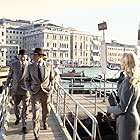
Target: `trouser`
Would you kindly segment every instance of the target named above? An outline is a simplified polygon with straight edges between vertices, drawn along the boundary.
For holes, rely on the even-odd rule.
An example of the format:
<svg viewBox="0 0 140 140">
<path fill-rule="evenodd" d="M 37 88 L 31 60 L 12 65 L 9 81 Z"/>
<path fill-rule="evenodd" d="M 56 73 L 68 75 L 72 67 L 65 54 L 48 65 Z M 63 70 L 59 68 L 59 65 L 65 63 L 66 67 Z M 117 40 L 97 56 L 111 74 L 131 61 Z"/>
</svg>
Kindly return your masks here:
<svg viewBox="0 0 140 140">
<path fill-rule="evenodd" d="M 16 118 L 19 119 L 21 116 L 22 122 L 22 126 L 25 127 L 26 125 L 27 118 L 28 112 L 29 101 L 30 99 L 29 95 L 13 95 L 14 106 L 14 110 Z M 22 105 L 21 103 L 22 100 Z"/>
<path fill-rule="evenodd" d="M 32 95 L 31 98 L 32 107 L 33 119 L 33 129 L 34 135 L 35 137 L 39 137 L 40 127 L 40 120 L 39 122 L 40 116 L 40 105 L 42 108 L 42 119 L 43 125 L 47 125 L 48 115 L 49 117 L 50 111 L 50 96 L 46 96 L 48 95 L 45 93 L 40 89 L 38 92 L 38 93 Z"/>
</svg>

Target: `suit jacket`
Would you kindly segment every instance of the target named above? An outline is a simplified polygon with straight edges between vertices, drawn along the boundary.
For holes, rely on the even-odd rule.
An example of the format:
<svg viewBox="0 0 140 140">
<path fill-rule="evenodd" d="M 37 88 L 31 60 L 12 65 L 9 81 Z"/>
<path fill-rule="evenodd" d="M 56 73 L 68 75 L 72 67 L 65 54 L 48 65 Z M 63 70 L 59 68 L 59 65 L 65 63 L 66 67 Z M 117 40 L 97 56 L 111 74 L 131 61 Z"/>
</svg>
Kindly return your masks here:
<svg viewBox="0 0 140 140">
<path fill-rule="evenodd" d="M 55 74 L 54 76 L 54 71 L 51 65 L 46 64 L 45 60 L 44 62 L 43 60 L 44 69 L 45 67 L 44 73 L 44 77 L 43 81 L 40 81 L 39 77 L 38 76 L 38 67 L 36 62 L 33 63 L 29 65 L 25 80 L 27 88 L 30 92 L 32 94 L 36 94 L 40 89 L 41 88 L 45 93 L 49 95 L 50 94 L 52 93 L 54 86 L 54 80 Z"/>
<path fill-rule="evenodd" d="M 138 100 L 140 96 L 140 84 L 138 84 L 134 86 L 131 85 L 129 81 L 129 76 L 125 77 L 120 86 L 118 90 L 118 95 L 120 95 L 120 102 L 119 104 L 115 106 L 111 106 L 108 108 L 108 112 L 113 113 L 120 116 L 117 117 L 117 126 L 119 134 L 119 140 L 138 140 L 138 132 L 140 120 L 139 119 L 139 115 L 136 106 L 138 102 Z"/>
<path fill-rule="evenodd" d="M 24 79 L 27 71 L 28 63 L 27 61 L 24 66 L 24 71 L 22 75 L 22 66 L 20 62 L 21 61 L 17 61 L 11 64 L 7 80 L 6 85 L 7 86 L 9 86 L 11 83 L 12 89 L 12 93 L 15 94 L 19 94 L 17 95 L 21 94 L 25 94 L 27 91 L 27 90 Z"/>
<path fill-rule="evenodd" d="M 140 95 L 139 94 L 140 90 L 139 89 L 139 85 L 136 85 L 136 87 L 134 87 L 130 84 L 129 79 L 131 79 L 127 76 L 121 84 L 119 89 L 118 90 L 118 94 L 120 98 L 120 103 L 116 106 L 110 106 L 109 108 L 109 112 L 113 113 L 118 115 L 122 113 L 127 113 L 125 112 L 131 113 L 133 107 L 136 107 L 136 105 L 138 101 Z"/>
</svg>

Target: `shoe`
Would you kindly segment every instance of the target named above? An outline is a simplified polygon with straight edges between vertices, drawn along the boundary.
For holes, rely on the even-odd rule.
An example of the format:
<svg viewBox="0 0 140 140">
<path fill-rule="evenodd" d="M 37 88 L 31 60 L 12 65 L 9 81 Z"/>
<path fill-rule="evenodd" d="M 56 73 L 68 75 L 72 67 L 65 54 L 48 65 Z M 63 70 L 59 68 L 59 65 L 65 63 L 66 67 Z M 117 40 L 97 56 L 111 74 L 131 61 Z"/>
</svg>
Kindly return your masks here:
<svg viewBox="0 0 140 140">
<path fill-rule="evenodd" d="M 21 118 L 17 118 L 15 122 L 15 125 L 18 125 L 20 121 Z"/>
<path fill-rule="evenodd" d="M 44 130 L 47 130 L 48 129 L 48 125 L 44 124 L 43 127 Z"/>
<path fill-rule="evenodd" d="M 25 135 L 26 134 L 28 133 L 27 129 L 28 128 L 24 127 L 23 126 L 22 131 Z"/>
</svg>

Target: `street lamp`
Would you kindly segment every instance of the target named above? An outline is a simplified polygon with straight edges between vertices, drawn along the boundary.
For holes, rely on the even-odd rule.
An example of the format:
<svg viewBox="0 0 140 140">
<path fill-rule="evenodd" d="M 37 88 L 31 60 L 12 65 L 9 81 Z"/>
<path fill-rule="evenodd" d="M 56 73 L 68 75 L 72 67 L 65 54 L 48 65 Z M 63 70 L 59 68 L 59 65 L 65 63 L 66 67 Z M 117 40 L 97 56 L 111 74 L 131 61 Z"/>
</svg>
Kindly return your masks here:
<svg viewBox="0 0 140 140">
<path fill-rule="evenodd" d="M 103 31 L 103 39 L 101 45 L 101 62 L 102 72 L 104 75 L 104 102 L 106 97 L 105 83 L 106 77 L 105 76 L 106 72 L 107 60 L 107 52 L 105 40 L 105 34 L 104 30 L 108 29 L 107 28 L 107 26 L 106 22 L 102 21 L 104 22 L 98 24 L 98 29 L 99 31 Z"/>
</svg>

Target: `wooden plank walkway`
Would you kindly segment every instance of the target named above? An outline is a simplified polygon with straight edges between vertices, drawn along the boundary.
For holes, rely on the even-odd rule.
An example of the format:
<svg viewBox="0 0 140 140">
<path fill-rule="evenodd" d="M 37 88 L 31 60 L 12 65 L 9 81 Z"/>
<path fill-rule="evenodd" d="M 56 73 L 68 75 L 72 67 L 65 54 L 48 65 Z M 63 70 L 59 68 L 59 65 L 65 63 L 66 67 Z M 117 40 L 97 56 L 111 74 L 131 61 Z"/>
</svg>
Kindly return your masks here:
<svg viewBox="0 0 140 140">
<path fill-rule="evenodd" d="M 12 109 L 10 118 L 9 129 L 8 128 L 7 136 L 6 140 L 33 140 L 34 138 L 33 132 L 32 129 L 32 114 L 30 111 L 28 118 L 28 125 L 27 123 L 28 134 L 23 134 L 21 131 L 22 127 L 21 126 L 21 121 L 19 125 L 14 125 L 15 120 L 15 116 Z M 48 122 L 49 127 L 48 130 L 43 130 L 42 127 L 42 122 L 40 121 L 41 128 L 40 135 L 40 140 L 66 140 L 66 138 L 67 137 L 63 136 L 62 130 L 61 130 L 59 125 L 54 115 L 53 111 L 51 111 L 51 113 L 49 117 Z M 95 98 L 94 95 L 84 94 L 73 94 L 74 98 L 81 104 L 89 111 L 94 115 L 95 115 L 94 108 L 95 108 L 94 103 Z M 97 100 L 97 105 L 103 109 L 105 111 L 106 111 L 106 107 L 108 103 L 107 102 L 103 102 L 103 98 Z M 66 101 L 68 106 L 73 110 L 74 110 L 75 105 L 73 104 L 73 100 L 72 102 L 69 98 Z M 79 110 L 80 116 L 82 115 L 82 111 Z M 55 101 L 53 102 L 56 102 L 56 99 L 54 94 Z M 97 113 L 99 110 L 100 109 L 97 109 Z M 67 110 L 66 112 L 68 113 L 69 111 Z M 57 104 L 55 103 L 54 103 L 55 105 Z M 68 137 L 67 139 L 69 139 Z M 41 119 L 41 116 L 40 117 Z"/>
<path fill-rule="evenodd" d="M 85 94 L 72 94 L 72 95 L 75 99 L 77 101 L 92 114 L 93 114 L 94 117 L 95 115 L 95 95 Z M 96 113 L 99 112 L 107 112 L 107 106 L 109 105 L 107 97 L 105 102 L 102 100 L 104 100 L 103 96 L 100 100 L 100 98 L 97 98 L 96 105 L 97 103 Z M 68 97 L 66 99 L 66 103 L 73 112 L 75 112 L 75 105 L 73 101 Z M 77 113 L 81 116 L 85 116 L 85 114 L 79 107 L 79 113 Z M 69 111 L 70 110 L 66 108 L 66 115 Z M 63 111 L 63 105 L 61 105 L 62 109 Z M 55 106 L 57 102 L 58 101 L 55 101 Z M 63 100 L 61 99 L 60 99 L 61 101 Z"/>
<path fill-rule="evenodd" d="M 33 140 L 34 138 L 33 132 L 32 129 L 32 114 L 30 111 L 27 124 L 28 133 L 27 134 L 23 134 L 21 131 L 22 128 L 21 123 L 21 121 L 18 125 L 14 125 L 15 120 L 15 116 L 13 112 L 11 112 L 10 121 L 8 130 L 6 140 Z M 40 121 L 41 126 L 40 135 L 40 140 L 66 140 L 66 139 L 63 135 L 62 130 L 61 130 L 55 117 L 54 116 L 53 112 L 51 110 L 51 113 L 48 119 L 48 123 L 49 127 L 48 130 L 43 130 L 42 127 L 42 122 Z"/>
<path fill-rule="evenodd" d="M 95 115 L 95 99 L 95 95 L 85 94 L 76 94 L 78 95 L 75 94 L 73 95 L 76 100 L 88 110 L 91 114 Z M 102 111 L 107 112 L 107 106 L 109 105 L 108 100 L 107 98 L 109 97 L 107 97 L 104 103 L 103 99 L 104 101 L 104 97 L 100 98 L 98 97 L 96 101 L 97 105 L 97 110 L 96 111 L 99 112 L 99 111 L 102 112 Z"/>
</svg>

